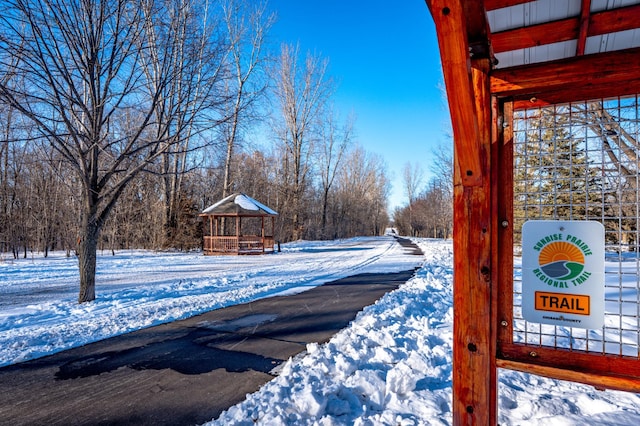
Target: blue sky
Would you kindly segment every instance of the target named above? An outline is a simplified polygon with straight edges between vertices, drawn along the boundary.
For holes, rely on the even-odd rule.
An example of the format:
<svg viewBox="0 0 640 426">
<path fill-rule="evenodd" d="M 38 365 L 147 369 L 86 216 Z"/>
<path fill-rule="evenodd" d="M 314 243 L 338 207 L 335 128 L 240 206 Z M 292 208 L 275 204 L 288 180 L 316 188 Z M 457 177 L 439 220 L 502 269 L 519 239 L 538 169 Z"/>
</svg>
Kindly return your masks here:
<svg viewBox="0 0 640 426">
<path fill-rule="evenodd" d="M 329 59 L 329 74 L 338 81 L 338 89 L 334 99 L 336 110 L 344 117 L 352 111 L 356 116 L 357 141 L 368 151 L 379 154 L 384 158 L 393 186 L 390 201 L 390 210 L 407 202 L 402 185 L 402 168 L 406 162 L 419 163 L 428 179 L 433 149 L 439 145 L 451 143 L 447 135 L 449 116 L 442 90 L 442 73 L 433 21 L 424 0 L 269 0 L 269 7 L 277 14 L 278 20 L 271 32 L 271 37 L 279 42 L 300 43 L 301 52 L 309 51 Z"/>
</svg>

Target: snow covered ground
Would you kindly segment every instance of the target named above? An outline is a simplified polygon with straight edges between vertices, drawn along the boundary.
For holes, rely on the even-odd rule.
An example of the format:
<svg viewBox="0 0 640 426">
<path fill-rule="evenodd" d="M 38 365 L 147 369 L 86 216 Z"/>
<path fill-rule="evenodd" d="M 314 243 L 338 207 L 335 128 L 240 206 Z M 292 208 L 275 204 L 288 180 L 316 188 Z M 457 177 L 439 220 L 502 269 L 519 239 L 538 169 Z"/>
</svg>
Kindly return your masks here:
<svg viewBox="0 0 640 426">
<path fill-rule="evenodd" d="M 281 253 L 262 256 L 204 256 L 200 253 L 156 253 L 140 251 L 117 252 L 114 257 L 109 252 L 99 255 L 95 301 L 81 305 L 77 304 L 79 282 L 76 257 L 67 258 L 63 253 L 54 253 L 46 258 L 36 255 L 27 259 L 5 259 L 0 262 L 0 366 L 31 359 L 138 329 L 189 317 L 206 311 L 288 292 L 299 292 L 326 282 L 359 273 L 409 270 L 420 265 L 422 258 L 415 256 L 406 256 L 403 249 L 390 236 L 376 239 L 362 238 L 331 242 L 302 242 L 285 245 Z"/>
<path fill-rule="evenodd" d="M 301 291 L 324 282 L 363 272 L 392 272 L 422 266 L 413 279 L 359 314 L 352 324 L 324 345 L 309 344 L 306 353 L 287 362 L 279 368 L 278 377 L 210 424 L 313 425 L 425 425 L 451 424 L 452 250 L 450 241 L 418 240 L 426 257 L 407 256 L 393 238 L 383 237 L 324 242 L 302 242 L 284 245 L 282 253 L 266 256 L 238 257 L 205 257 L 200 254 L 125 252 L 98 257 L 97 301 L 81 305 L 76 303 L 78 285 L 76 260 L 57 253 L 45 259 L 37 256 L 29 259 L 0 260 L 0 366 L 23 361 L 133 330 L 194 315 L 208 310 L 284 293 Z M 499 419 L 500 425 L 640 425 L 640 396 L 630 393 L 596 390 L 589 386 L 557 381 L 510 371 L 500 371 Z"/>
</svg>

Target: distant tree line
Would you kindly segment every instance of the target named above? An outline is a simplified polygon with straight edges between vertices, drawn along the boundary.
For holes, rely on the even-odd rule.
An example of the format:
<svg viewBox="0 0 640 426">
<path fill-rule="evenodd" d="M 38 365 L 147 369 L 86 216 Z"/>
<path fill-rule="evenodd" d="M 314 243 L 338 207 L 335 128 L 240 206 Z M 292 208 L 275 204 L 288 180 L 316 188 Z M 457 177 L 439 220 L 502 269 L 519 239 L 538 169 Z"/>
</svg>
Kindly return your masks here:
<svg viewBox="0 0 640 426">
<path fill-rule="evenodd" d="M 336 83 L 329 77 L 327 60 L 286 43 L 275 50 L 266 40 L 275 17 L 269 14 L 265 3 L 246 0 L 8 0 L 0 4 L 0 253 L 15 257 L 61 249 L 79 258 L 81 303 L 95 299 L 96 251 L 129 248 L 192 250 L 201 246 L 202 231 L 198 213 L 231 192 L 242 191 L 278 211 L 275 234 L 282 241 L 380 234 L 388 224 L 387 201 L 390 186 L 383 160 L 356 143 L 354 118 L 342 116 L 331 105 Z"/>
<path fill-rule="evenodd" d="M 441 146 L 432 152 L 432 159 L 428 162 L 433 177 L 424 184 L 424 171 L 419 164 L 406 163 L 403 169 L 403 179 L 405 192 L 408 197 L 408 204 L 395 210 L 393 217 L 394 224 L 400 234 L 417 237 L 434 238 L 451 238 L 453 230 L 453 158 L 451 148 Z"/>
</svg>

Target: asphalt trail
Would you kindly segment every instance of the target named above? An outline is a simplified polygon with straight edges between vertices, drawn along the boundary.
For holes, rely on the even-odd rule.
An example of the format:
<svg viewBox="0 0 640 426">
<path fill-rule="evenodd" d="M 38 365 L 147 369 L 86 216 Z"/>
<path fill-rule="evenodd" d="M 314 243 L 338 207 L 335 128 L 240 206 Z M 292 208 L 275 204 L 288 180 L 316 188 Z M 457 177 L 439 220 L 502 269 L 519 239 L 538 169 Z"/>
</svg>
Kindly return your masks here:
<svg viewBox="0 0 640 426">
<path fill-rule="evenodd" d="M 184 320 L 141 330 L 17 365 L 0 368 L 0 425 L 183 425 L 200 424 L 218 416 L 225 409 L 245 399 L 246 395 L 273 378 L 272 370 L 293 356 L 305 350 L 307 342 L 327 342 L 334 334 L 348 325 L 358 312 L 412 277 L 414 270 L 389 274 L 361 274 L 331 282 L 296 295 L 269 298 L 213 311 Z M 400 243 L 414 254 L 421 255 L 419 249 L 406 240 L 399 239 Z"/>
</svg>

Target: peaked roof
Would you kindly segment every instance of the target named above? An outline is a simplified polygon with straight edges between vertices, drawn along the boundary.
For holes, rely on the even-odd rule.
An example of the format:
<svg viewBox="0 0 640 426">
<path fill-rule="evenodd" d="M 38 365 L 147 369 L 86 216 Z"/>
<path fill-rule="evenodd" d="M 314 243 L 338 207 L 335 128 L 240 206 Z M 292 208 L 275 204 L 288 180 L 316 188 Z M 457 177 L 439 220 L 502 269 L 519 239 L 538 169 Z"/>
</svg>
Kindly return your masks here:
<svg viewBox="0 0 640 426">
<path fill-rule="evenodd" d="M 205 209 L 201 214 L 202 216 L 215 215 L 240 216 L 274 216 L 279 214 L 277 212 L 252 198 L 242 193 L 234 193 L 221 200 Z"/>
</svg>

